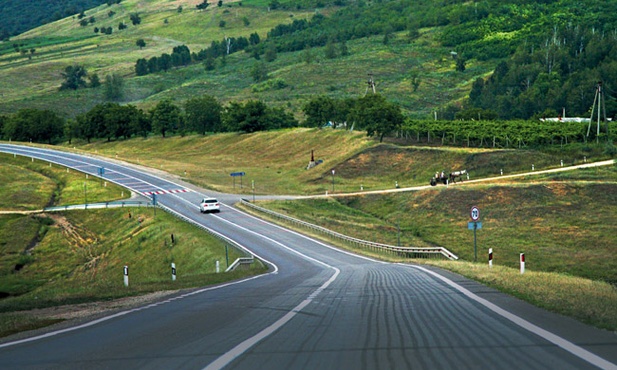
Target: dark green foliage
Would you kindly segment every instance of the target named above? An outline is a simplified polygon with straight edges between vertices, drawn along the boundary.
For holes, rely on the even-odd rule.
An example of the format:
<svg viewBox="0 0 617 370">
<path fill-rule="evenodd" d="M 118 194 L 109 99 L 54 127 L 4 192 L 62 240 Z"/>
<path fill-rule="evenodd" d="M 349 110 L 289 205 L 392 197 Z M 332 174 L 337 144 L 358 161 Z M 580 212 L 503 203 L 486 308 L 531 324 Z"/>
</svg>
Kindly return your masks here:
<svg viewBox="0 0 617 370">
<path fill-rule="evenodd" d="M 337 111 L 335 101 L 327 96 L 318 96 L 304 105 L 303 110 L 306 117 L 305 125 L 311 127 L 320 127 L 329 122 L 336 122 L 335 116 Z"/>
<path fill-rule="evenodd" d="M 150 113 L 153 131 L 160 133 L 163 138 L 166 134 L 175 132 L 180 128 L 182 117 L 181 112 L 179 108 L 169 100 L 162 100 L 156 105 Z"/>
<path fill-rule="evenodd" d="M 277 59 L 277 55 L 276 46 L 272 43 L 270 43 L 266 48 L 264 55 L 264 60 L 267 62 L 272 62 Z M 258 81 L 260 80 L 255 80 Z"/>
<path fill-rule="evenodd" d="M 6 37 L 19 34 L 44 24 L 77 14 L 81 14 L 85 10 L 104 4 L 106 0 L 64 0 L 60 1 L 34 0 L 25 1 L 21 0 L 2 0 L 0 3 L 0 41 Z"/>
<path fill-rule="evenodd" d="M 131 105 L 123 106 L 116 103 L 106 103 L 97 105 L 85 114 L 76 117 L 76 120 L 69 122 L 66 135 L 72 138 L 81 138 L 86 139 L 89 143 L 92 138 L 107 138 L 108 141 L 114 138 L 128 138 L 134 135 L 150 131 L 149 122 L 142 111 Z"/>
<path fill-rule="evenodd" d="M 197 5 L 196 8 L 200 10 L 205 10 L 209 5 L 208 0 L 203 0 L 203 2 Z"/>
<path fill-rule="evenodd" d="M 133 25 L 139 25 L 141 22 L 141 18 L 138 13 L 134 13 L 130 14 L 130 17 L 129 17 Z"/>
<path fill-rule="evenodd" d="M 378 94 L 370 94 L 358 100 L 351 112 L 350 117 L 353 123 L 357 124 L 357 128 L 367 131 L 367 136 L 378 136 L 381 142 L 386 135 L 401 128 L 404 122 L 404 118 L 398 105 L 386 101 L 384 97 Z"/>
<path fill-rule="evenodd" d="M 94 74 L 88 76 L 90 83 L 89 81 L 88 87 L 92 88 L 96 88 L 100 86 L 101 84 L 98 74 L 94 73 Z"/>
<path fill-rule="evenodd" d="M 204 135 L 208 132 L 221 132 L 222 130 L 221 122 L 222 106 L 213 96 L 206 95 L 204 96 L 190 99 L 185 102 L 184 108 L 185 110 L 186 126 L 189 131 L 197 132 Z"/>
<path fill-rule="evenodd" d="M 256 63 L 255 63 L 251 72 L 252 77 L 255 82 L 259 82 L 264 81 L 268 79 L 268 70 L 266 64 L 263 62 L 258 62 Z"/>
<path fill-rule="evenodd" d="M 72 90 L 76 90 L 81 87 L 85 87 L 86 83 L 84 79 L 87 75 L 86 69 L 83 66 L 76 65 L 72 66 L 67 66 L 62 74 L 62 75 L 65 80 L 60 86 L 60 90 L 65 90 L 69 89 Z"/>
<path fill-rule="evenodd" d="M 230 103 L 226 108 L 223 114 L 223 120 L 224 126 L 227 131 L 237 131 L 249 133 L 254 132 L 267 130 L 293 127 L 297 126 L 297 122 L 290 113 L 286 113 L 283 109 L 277 108 L 269 108 L 265 103 L 255 100 L 250 100 L 243 104 L 235 102 Z"/>
<path fill-rule="evenodd" d="M 64 120 L 53 111 L 32 109 L 24 109 L 19 111 L 13 116 L 8 118 L 4 118 L 3 135 L 5 138 L 17 141 L 29 141 L 43 143 L 53 143 L 58 139 L 62 137 L 64 129 Z"/>
</svg>

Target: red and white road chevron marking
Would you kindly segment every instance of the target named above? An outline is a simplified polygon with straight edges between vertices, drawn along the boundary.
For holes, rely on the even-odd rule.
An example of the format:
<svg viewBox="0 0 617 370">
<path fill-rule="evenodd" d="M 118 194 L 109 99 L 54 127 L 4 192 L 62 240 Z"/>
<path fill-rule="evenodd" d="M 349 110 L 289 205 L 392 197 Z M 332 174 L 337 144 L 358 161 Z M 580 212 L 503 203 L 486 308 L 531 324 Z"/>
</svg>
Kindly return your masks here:
<svg viewBox="0 0 617 370">
<path fill-rule="evenodd" d="M 151 195 L 155 194 L 160 195 L 164 194 L 177 193 L 184 193 L 189 191 L 189 189 L 174 189 L 170 190 L 164 190 L 152 191 L 144 192 L 141 194 L 147 195 Z"/>
</svg>

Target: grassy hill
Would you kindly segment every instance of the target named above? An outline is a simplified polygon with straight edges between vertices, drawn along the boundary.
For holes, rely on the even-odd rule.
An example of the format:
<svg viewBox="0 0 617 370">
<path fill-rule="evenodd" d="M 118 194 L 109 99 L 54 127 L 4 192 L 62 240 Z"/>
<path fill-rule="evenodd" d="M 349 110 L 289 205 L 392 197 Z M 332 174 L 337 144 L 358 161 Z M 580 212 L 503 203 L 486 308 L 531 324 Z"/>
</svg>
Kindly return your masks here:
<svg viewBox="0 0 617 370">
<path fill-rule="evenodd" d="M 250 72 L 257 61 L 249 54 L 240 52 L 227 56 L 224 67 L 219 63 L 214 71 L 208 71 L 200 64 L 140 77 L 134 75 L 135 60 L 170 53 L 174 46 L 187 45 L 194 53 L 228 37 L 247 37 L 256 31 L 263 40 L 274 26 L 302 19 L 311 19 L 316 10 L 268 10 L 260 1 L 243 1 L 241 6 L 234 2 L 221 7 L 211 6 L 205 11 L 199 11 L 194 6 L 199 1 L 147 1 L 125 0 L 120 4 L 110 6 L 104 5 L 86 12 L 86 16 L 96 18 L 95 23 L 82 28 L 77 19 L 67 18 L 22 34 L 0 45 L 0 85 L 12 87 L 3 91 L 0 106 L 0 113 L 11 113 L 21 108 L 51 108 L 68 117 L 84 112 L 104 100 L 102 89 L 83 89 L 76 91 L 57 91 L 62 81 L 61 73 L 67 65 L 79 64 L 102 79 L 107 75 L 117 73 L 126 78 L 124 103 L 133 103 L 146 109 L 165 97 L 180 102 L 195 95 L 211 94 L 224 103 L 237 100 L 258 99 L 287 108 L 296 113 L 308 99 L 321 93 L 337 97 L 360 97 L 366 92 L 366 81 L 370 72 L 374 75 L 377 91 L 415 115 L 425 117 L 449 102 L 461 100 L 468 92 L 474 78 L 487 74 L 494 66 L 494 62 L 469 61 L 465 73 L 457 73 L 448 48 L 439 45 L 437 29 L 423 29 L 418 39 L 411 43 L 404 32 L 393 33 L 387 46 L 379 35 L 348 41 L 349 56 L 332 59 L 325 58 L 323 46 L 311 49 L 312 63 L 306 63 L 304 51 L 279 53 L 276 60 L 267 64 L 270 77 L 284 80 L 288 87 L 255 92 Z M 94 34 L 93 27 L 115 27 L 111 35 Z M 13 43 L 22 43 L 25 50 L 35 49 L 34 53 L 19 54 L 12 48 Z M 131 24 L 128 16 L 133 13 L 139 13 L 142 21 L 137 27 Z M 421 75 L 421 85 L 413 92 L 412 78 Z M 141 49 L 135 45 L 137 39 L 144 39 L 147 46 Z M 327 15 L 335 11 L 333 6 L 318 11 Z M 116 30 L 119 22 L 127 23 L 128 29 Z M 116 13 L 112 18 L 108 16 L 110 9 Z M 183 5 L 183 11 L 178 13 L 178 5 Z M 242 21 L 246 18 L 251 22 L 248 26 Z M 225 21 L 225 27 L 219 27 L 220 21 Z"/>
</svg>

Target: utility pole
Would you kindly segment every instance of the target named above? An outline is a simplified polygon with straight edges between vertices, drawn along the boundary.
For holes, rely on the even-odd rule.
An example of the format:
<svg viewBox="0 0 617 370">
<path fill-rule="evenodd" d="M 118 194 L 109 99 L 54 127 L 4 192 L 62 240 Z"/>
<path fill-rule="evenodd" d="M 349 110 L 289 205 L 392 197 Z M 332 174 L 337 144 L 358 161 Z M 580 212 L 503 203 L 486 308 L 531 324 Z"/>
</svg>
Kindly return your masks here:
<svg viewBox="0 0 617 370">
<path fill-rule="evenodd" d="M 602 119 L 605 123 L 606 127 L 607 140 L 608 140 L 608 121 L 606 116 L 606 112 L 604 94 L 602 88 L 602 81 L 599 81 L 597 85 L 589 124 L 588 127 L 587 136 L 590 136 L 591 125 L 593 121 L 594 115 L 594 111 L 596 107 L 596 101 L 597 103 L 597 126 L 596 139 L 599 143 L 600 127 L 600 122 Z"/>
</svg>

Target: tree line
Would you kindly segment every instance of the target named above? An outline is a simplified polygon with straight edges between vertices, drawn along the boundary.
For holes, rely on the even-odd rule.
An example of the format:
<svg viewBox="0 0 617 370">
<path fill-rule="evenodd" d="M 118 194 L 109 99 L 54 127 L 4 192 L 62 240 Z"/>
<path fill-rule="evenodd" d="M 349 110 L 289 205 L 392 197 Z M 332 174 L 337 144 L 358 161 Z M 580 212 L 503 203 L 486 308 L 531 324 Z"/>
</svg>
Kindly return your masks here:
<svg viewBox="0 0 617 370">
<path fill-rule="evenodd" d="M 366 130 L 368 136 L 376 136 L 380 139 L 401 127 L 405 119 L 398 105 L 386 101 L 383 96 L 377 94 L 355 99 L 334 100 L 325 96 L 319 96 L 306 103 L 303 109 L 306 119 L 302 124 L 290 113 L 283 108 L 269 106 L 260 100 L 251 100 L 244 102 L 231 102 L 224 107 L 214 96 L 207 95 L 191 98 L 179 105 L 169 100 L 160 100 L 151 110 L 145 111 L 133 105 L 122 105 L 112 102 L 98 104 L 87 112 L 67 120 L 50 110 L 23 109 L 10 116 L 0 116 L 0 132 L 3 139 L 7 140 L 52 143 L 80 139 L 90 142 L 95 139 L 120 140 L 138 136 L 158 135 L 165 137 L 172 135 L 185 135 L 193 133 L 204 135 L 211 133 L 234 132 L 250 133 L 260 131 L 297 127 L 303 125 L 309 127 L 321 127 L 331 122 L 335 127 L 353 122 L 354 127 L 359 130 Z"/>
<path fill-rule="evenodd" d="M 249 133 L 302 126 L 323 128 L 328 127 L 365 131 L 368 137 L 375 137 L 382 141 L 385 137 L 393 136 L 423 143 L 473 147 L 514 148 L 554 145 L 564 145 L 576 142 L 583 143 L 599 140 L 612 143 L 617 127 L 616 122 L 601 122 L 600 135 L 596 134 L 596 122 L 541 122 L 534 120 L 507 120 L 451 121 L 419 120 L 406 118 L 397 104 L 389 102 L 380 94 L 369 94 L 358 98 L 336 99 L 323 95 L 314 97 L 301 108 L 305 118 L 301 123 L 290 113 L 279 107 L 272 107 L 261 101 L 231 102 L 224 107 L 214 96 L 206 95 L 192 98 L 179 105 L 169 100 L 162 100 L 149 110 L 145 111 L 132 105 L 122 105 L 110 102 L 97 105 L 87 112 L 67 120 L 50 110 L 23 109 L 11 116 L 0 116 L 0 134 L 4 140 L 40 142 L 50 144 L 78 139 L 90 142 L 97 139 L 118 140 L 155 135 L 163 138 L 171 135 L 206 134 L 229 132 Z M 609 143 L 613 154 L 617 154 L 617 150 Z"/>
</svg>

